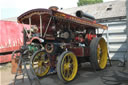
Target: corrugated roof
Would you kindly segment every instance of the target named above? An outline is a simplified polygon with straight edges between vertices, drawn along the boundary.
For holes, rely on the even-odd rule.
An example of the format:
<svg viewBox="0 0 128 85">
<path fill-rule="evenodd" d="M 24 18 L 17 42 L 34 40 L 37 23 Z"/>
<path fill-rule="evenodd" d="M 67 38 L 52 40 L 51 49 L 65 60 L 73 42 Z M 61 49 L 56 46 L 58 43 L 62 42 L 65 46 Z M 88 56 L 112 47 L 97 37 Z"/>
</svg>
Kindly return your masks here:
<svg viewBox="0 0 128 85">
<path fill-rule="evenodd" d="M 126 1 L 124 0 L 117 0 L 119 1 L 114 1 L 110 2 L 100 3 L 89 5 L 82 6 L 78 7 L 70 8 L 61 10 L 59 10 L 68 14 L 74 15 L 75 17 L 75 12 L 78 10 L 82 10 L 84 12 L 89 14 L 93 16 L 97 19 L 107 18 L 116 17 L 126 16 Z"/>
</svg>

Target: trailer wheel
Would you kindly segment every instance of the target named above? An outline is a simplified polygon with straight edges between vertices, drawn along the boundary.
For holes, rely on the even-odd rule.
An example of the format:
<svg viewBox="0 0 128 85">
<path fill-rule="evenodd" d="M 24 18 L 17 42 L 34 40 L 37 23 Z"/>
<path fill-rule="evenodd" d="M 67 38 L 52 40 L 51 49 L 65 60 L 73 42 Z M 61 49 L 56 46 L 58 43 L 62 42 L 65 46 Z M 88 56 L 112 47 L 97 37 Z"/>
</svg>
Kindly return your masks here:
<svg viewBox="0 0 128 85">
<path fill-rule="evenodd" d="M 99 37 L 97 38 L 93 38 L 93 39 L 90 44 L 90 60 L 92 65 L 95 69 L 96 70 L 100 70 L 105 69 L 107 62 L 107 58 L 108 54 L 107 45 L 104 39 L 105 38 Z"/>
<path fill-rule="evenodd" d="M 65 83 L 73 80 L 75 77 L 77 73 L 78 68 L 78 64 L 77 59 L 74 53 L 67 51 L 66 51 L 62 53 L 59 58 L 57 64 L 57 72 L 59 79 L 63 81 Z"/>
<path fill-rule="evenodd" d="M 40 78 L 44 76 L 49 72 L 50 66 L 50 62 L 49 57 L 48 57 L 46 52 L 44 51 L 39 50 L 35 52 L 32 56 L 31 60 L 32 66 L 36 75 Z"/>
</svg>

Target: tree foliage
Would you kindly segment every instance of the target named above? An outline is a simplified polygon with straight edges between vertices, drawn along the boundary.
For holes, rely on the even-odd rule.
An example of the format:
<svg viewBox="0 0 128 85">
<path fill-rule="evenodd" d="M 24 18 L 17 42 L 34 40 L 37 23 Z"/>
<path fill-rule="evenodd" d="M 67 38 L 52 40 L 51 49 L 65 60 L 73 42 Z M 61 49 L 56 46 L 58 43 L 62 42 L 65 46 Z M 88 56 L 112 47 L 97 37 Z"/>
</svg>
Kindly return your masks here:
<svg viewBox="0 0 128 85">
<path fill-rule="evenodd" d="M 99 3 L 103 2 L 103 0 L 79 0 L 77 4 L 79 6 L 87 5 L 88 4 L 92 4 Z"/>
</svg>

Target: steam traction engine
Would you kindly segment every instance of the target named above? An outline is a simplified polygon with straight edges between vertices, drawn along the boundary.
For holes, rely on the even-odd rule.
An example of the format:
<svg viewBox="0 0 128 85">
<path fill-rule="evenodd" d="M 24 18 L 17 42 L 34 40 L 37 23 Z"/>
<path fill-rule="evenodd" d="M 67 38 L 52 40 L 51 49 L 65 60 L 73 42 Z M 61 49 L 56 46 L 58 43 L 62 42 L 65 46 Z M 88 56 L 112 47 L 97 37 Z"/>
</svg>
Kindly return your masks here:
<svg viewBox="0 0 128 85">
<path fill-rule="evenodd" d="M 27 39 L 27 44 L 31 50 L 38 49 L 38 51 L 33 51 L 33 53 L 31 57 L 31 63 L 35 73 L 39 78 L 44 77 L 49 71 L 53 70 L 57 71 L 57 74 L 60 80 L 64 82 L 68 82 L 73 80 L 77 74 L 78 68 L 78 64 L 85 62 L 91 62 L 92 66 L 96 69 L 94 70 L 100 70 L 105 69 L 107 62 L 107 55 L 108 57 L 107 50 L 107 45 L 104 39 L 104 38 L 95 33 L 98 28 L 105 30 L 108 28 L 106 26 L 99 24 L 96 23 L 94 17 L 88 15 L 83 13 L 82 11 L 77 11 L 76 14 L 77 17 L 73 16 L 57 11 L 56 8 L 52 8 L 48 9 L 34 9 L 27 12 L 18 17 L 18 22 L 21 23 L 25 24 L 34 25 L 35 27 L 31 30 L 35 30 L 33 31 L 26 31 L 28 36 Z"/>
</svg>

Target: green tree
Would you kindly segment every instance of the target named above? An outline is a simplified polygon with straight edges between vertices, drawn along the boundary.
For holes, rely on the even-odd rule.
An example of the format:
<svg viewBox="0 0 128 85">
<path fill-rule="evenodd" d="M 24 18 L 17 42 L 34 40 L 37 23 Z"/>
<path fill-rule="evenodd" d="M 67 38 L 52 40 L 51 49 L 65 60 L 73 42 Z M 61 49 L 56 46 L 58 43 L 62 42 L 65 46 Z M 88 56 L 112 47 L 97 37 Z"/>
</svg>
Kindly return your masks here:
<svg viewBox="0 0 128 85">
<path fill-rule="evenodd" d="M 92 4 L 99 3 L 103 2 L 103 0 L 79 0 L 77 4 L 79 6 L 87 5 L 88 4 Z"/>
</svg>

